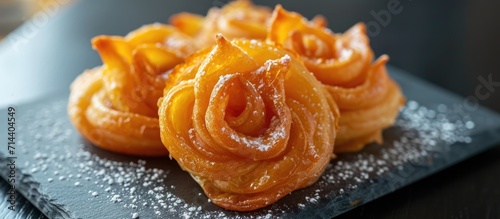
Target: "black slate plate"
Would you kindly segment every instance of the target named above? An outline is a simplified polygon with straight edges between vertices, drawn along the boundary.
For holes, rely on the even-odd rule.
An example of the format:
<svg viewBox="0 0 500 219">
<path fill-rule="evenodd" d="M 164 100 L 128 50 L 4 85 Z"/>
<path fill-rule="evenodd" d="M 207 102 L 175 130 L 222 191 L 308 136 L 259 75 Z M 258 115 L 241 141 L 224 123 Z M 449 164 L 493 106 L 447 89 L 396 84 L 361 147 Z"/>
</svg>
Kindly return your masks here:
<svg viewBox="0 0 500 219">
<path fill-rule="evenodd" d="M 296 218 L 305 217 L 329 218 L 388 193 L 489 148 L 500 141 L 500 116 L 478 106 L 471 111 L 458 112 L 458 107 L 468 103 L 455 96 L 421 81 L 396 68 L 390 68 L 390 72 L 401 85 L 409 101 L 399 118 L 397 124 L 384 132 L 385 143 L 381 145 L 372 144 L 360 153 L 341 155 L 333 161 L 319 181 L 310 187 L 294 192 L 276 203 L 264 209 L 247 213 L 226 212 L 210 203 L 199 186 L 169 158 L 142 158 L 118 155 L 96 148 L 80 137 L 70 124 L 66 115 L 67 94 L 26 105 L 15 106 L 16 112 L 16 188 L 50 218 L 129 218 L 136 216 L 143 218 L 176 218 L 181 217 L 208 218 L 229 216 L 265 218 L 270 217 Z M 9 161 L 6 148 L 1 148 L 0 165 L 5 167 Z M 1 168 L 0 173 L 4 179 L 8 179 L 8 168 Z M 0 115 L 7 115 L 6 109 L 2 109 Z M 4 121 L 1 129 L 6 129 Z M 465 109 L 473 109 L 468 105 Z"/>
</svg>

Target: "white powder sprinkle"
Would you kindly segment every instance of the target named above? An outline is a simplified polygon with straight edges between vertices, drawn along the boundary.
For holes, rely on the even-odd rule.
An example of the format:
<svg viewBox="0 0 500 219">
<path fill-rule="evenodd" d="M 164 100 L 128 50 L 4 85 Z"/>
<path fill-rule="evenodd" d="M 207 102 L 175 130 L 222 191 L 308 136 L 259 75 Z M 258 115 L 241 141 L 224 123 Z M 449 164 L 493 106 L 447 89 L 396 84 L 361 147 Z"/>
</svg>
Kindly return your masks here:
<svg viewBox="0 0 500 219">
<path fill-rule="evenodd" d="M 375 176 L 390 174 L 388 171 L 397 167 L 404 173 L 403 164 L 410 162 L 414 164 L 421 162 L 428 162 L 428 152 L 435 153 L 443 152 L 452 144 L 458 142 L 463 142 L 467 143 L 471 141 L 470 135 L 470 129 L 474 128 L 474 122 L 464 118 L 456 120 L 450 120 L 445 105 L 439 105 L 437 111 L 421 106 L 415 101 L 410 100 L 407 105 L 401 112 L 397 121 L 395 127 L 400 129 L 402 133 L 400 139 L 396 139 L 392 142 L 388 144 L 392 147 L 382 147 L 378 153 L 383 154 L 376 160 L 373 154 L 367 153 L 361 153 L 354 155 L 342 155 L 344 160 L 334 161 L 329 165 L 325 173 L 322 177 L 321 185 L 328 186 L 342 182 L 348 184 L 347 189 L 357 189 L 359 185 L 371 180 Z M 339 194 L 344 194 L 347 188 L 339 188 Z M 309 198 L 305 197 L 306 201 L 310 203 L 315 198 Z M 386 177 L 397 177 L 395 176 L 387 175 Z"/>
<path fill-rule="evenodd" d="M 214 207 L 210 200 L 197 188 L 190 198 L 183 197 L 185 186 L 168 181 L 168 171 L 147 166 L 145 160 L 130 161 L 124 162 L 107 159 L 88 151 L 83 144 L 71 145 L 69 138 L 59 138 L 58 136 L 78 135 L 73 131 L 68 131 L 63 125 L 68 123 L 67 118 L 61 117 L 54 118 L 53 114 L 65 114 L 67 102 L 61 101 L 54 104 L 46 104 L 30 113 L 26 112 L 21 119 L 35 122 L 28 127 L 20 122 L 18 128 L 29 136 L 35 136 L 39 142 L 33 145 L 33 151 L 25 150 L 31 159 L 23 163 L 27 169 L 32 171 L 35 176 L 45 174 L 48 182 L 59 179 L 58 184 L 80 187 L 75 189 L 87 191 L 90 197 L 101 204 L 113 204 L 121 208 L 134 218 L 139 218 L 139 212 L 153 213 L 159 217 L 168 217 L 172 215 L 188 218 L 215 218 L 246 217 L 247 215 L 221 210 L 209 210 Z M 387 146 L 382 147 L 374 154 L 370 154 L 368 150 L 354 155 L 339 155 L 338 159 L 332 161 L 318 182 L 296 194 L 301 194 L 296 203 L 290 206 L 281 202 L 275 203 L 271 209 L 258 211 L 247 217 L 254 218 L 267 218 L 280 217 L 284 214 L 299 209 L 308 209 L 309 206 L 320 205 L 331 196 L 343 196 L 376 179 L 390 177 L 393 170 L 406 171 L 401 164 L 414 163 L 430 160 L 437 151 L 449 149 L 453 143 L 460 142 L 469 143 L 473 141 L 469 134 L 477 124 L 469 118 L 450 119 L 450 111 L 446 105 L 439 105 L 434 109 L 428 109 L 415 101 L 409 100 L 407 106 L 401 112 L 394 128 L 401 133 L 400 138 L 387 140 Z M 272 140 L 282 138 L 286 133 L 279 130 L 273 134 Z M 254 143 L 255 147 L 264 150 L 269 149 L 270 145 L 261 145 Z M 58 152 L 51 143 L 61 140 L 58 144 L 68 147 L 57 147 Z M 261 177 L 262 183 L 270 179 Z M 283 57 L 281 61 L 285 63 L 287 58 Z M 44 126 L 53 127 L 50 129 L 43 129 Z M 83 179 L 90 183 L 81 183 Z M 51 142 L 45 145 L 41 142 Z M 74 166 L 64 166 L 69 163 Z M 239 141 L 252 141 L 247 139 Z M 272 119 L 277 122 L 277 118 Z"/>
<path fill-rule="evenodd" d="M 135 212 L 135 213 L 132 214 L 132 219 L 136 219 L 139 218 L 139 214 Z"/>
<path fill-rule="evenodd" d="M 122 200 L 120 195 L 113 195 L 110 201 L 114 203 L 121 202 Z"/>
</svg>

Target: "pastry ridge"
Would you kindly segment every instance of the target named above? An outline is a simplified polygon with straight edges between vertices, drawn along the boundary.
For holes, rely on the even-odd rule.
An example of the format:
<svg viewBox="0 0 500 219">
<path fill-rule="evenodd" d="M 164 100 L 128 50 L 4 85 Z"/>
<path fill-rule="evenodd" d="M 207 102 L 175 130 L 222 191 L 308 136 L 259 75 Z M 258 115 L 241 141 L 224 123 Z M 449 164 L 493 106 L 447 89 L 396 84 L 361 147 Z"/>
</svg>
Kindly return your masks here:
<svg viewBox="0 0 500 219">
<path fill-rule="evenodd" d="M 165 77 L 172 68 L 183 61 L 185 57 L 195 51 L 192 38 L 169 25 L 153 24 L 143 26 L 124 37 L 118 36 L 97 36 L 92 41 L 92 46 L 100 53 L 104 65 L 86 71 L 75 79 L 70 88 L 70 96 L 68 106 L 68 112 L 70 120 L 79 132 L 92 143 L 104 149 L 125 154 L 151 156 L 160 156 L 168 153 L 160 139 L 157 101 L 163 94 L 163 89 L 165 85 Z"/>
<path fill-rule="evenodd" d="M 298 13 L 286 11 L 281 5 L 277 5 L 273 13 L 268 29 L 267 41 L 282 45 L 287 49 L 295 52 L 318 80 L 322 82 L 338 106 L 341 116 L 339 123 L 340 127 L 336 142 L 335 152 L 353 152 L 361 150 L 367 144 L 373 142 L 382 143 L 382 130 L 393 125 L 400 109 L 405 103 L 404 97 L 398 85 L 388 74 L 385 65 L 390 58 L 385 54 L 372 63 L 374 55 L 369 43 L 369 39 L 366 33 L 366 26 L 362 23 L 358 23 L 342 34 L 336 34 L 327 28 L 325 21 L 317 20 L 309 21 Z"/>
<path fill-rule="evenodd" d="M 209 51 L 200 52 L 189 58 L 182 66 L 175 69 L 167 83 L 172 85 L 165 88 L 165 95 L 160 102 L 160 124 L 162 140 L 172 156 L 182 168 L 191 174 L 214 204 L 230 210 L 247 211 L 258 209 L 271 204 L 293 191 L 307 186 L 315 182 L 325 169 L 333 153 L 338 115 L 335 103 L 321 84 L 309 72 L 300 61 L 290 56 L 286 50 L 261 41 L 249 40 L 228 40 L 218 34 L 216 40 L 217 44 Z"/>
</svg>

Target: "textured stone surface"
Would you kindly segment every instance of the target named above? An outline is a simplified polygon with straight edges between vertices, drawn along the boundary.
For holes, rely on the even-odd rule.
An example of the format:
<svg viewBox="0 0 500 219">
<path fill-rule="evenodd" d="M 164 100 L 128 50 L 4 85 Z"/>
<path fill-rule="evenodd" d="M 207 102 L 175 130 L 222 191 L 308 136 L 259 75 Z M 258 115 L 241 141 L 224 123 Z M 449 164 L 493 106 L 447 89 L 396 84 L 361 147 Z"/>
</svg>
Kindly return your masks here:
<svg viewBox="0 0 500 219">
<path fill-rule="evenodd" d="M 459 115 L 452 110 L 455 103 L 462 104 L 463 100 L 419 80 L 397 69 L 390 68 L 390 72 L 400 83 L 409 101 L 399 118 L 397 124 L 384 132 L 385 140 L 383 145 L 369 145 L 362 153 L 342 155 L 332 162 L 320 180 L 308 188 L 294 192 L 271 206 L 255 212 L 241 213 L 225 211 L 210 203 L 198 185 L 169 158 L 144 158 L 118 155 L 96 148 L 80 137 L 70 124 L 66 115 L 66 94 L 26 105 L 16 106 L 17 130 L 16 144 L 17 187 L 24 196 L 51 218 L 130 218 L 136 213 L 142 218 L 157 218 L 189 216 L 199 218 L 233 216 L 263 218 L 270 217 L 313 217 L 329 218 L 389 193 L 410 183 L 487 149 L 500 141 L 500 118 L 490 111 L 480 108 L 465 116 Z M 5 166 L 8 160 L 5 149 L 1 149 L 0 165 Z M 3 178 L 7 178 L 6 168 L 1 168 L 0 172 Z M 5 108 L 0 113 L 6 114 Z"/>
</svg>

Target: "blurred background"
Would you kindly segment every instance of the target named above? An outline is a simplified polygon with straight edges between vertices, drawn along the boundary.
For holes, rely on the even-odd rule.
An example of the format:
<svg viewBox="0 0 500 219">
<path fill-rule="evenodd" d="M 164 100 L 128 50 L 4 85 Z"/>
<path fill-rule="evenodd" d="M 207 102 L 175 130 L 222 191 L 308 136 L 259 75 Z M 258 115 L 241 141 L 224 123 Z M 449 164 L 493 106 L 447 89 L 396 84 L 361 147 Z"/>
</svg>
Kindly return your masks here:
<svg viewBox="0 0 500 219">
<path fill-rule="evenodd" d="M 480 76 L 500 83 L 500 54 L 500 15 L 498 11 L 500 7 L 500 1 L 488 0 L 469 0 L 443 1 L 421 0 L 416 1 L 408 0 L 380 0 L 376 1 L 360 0 L 300 1 L 254 0 L 257 4 L 273 6 L 278 3 L 283 4 L 285 8 L 300 12 L 310 18 L 317 14 L 322 14 L 328 18 L 330 28 L 335 32 L 343 32 L 354 24 L 360 21 L 367 23 L 373 49 L 378 55 L 389 54 L 391 58 L 390 64 L 405 70 L 432 83 L 465 97 L 470 96 L 476 96 L 476 88 L 481 85 Z M 65 7 L 74 5 L 79 0 L 0 0 L 0 40 L 24 21 L 35 15 L 35 20 L 41 23 L 45 20 L 44 13 L 50 20 Z M 175 3 L 177 8 L 204 13 L 206 9 L 213 6 L 218 7 L 225 5 L 229 0 L 214 0 L 204 1 L 198 0 L 188 4 Z M 500 86 L 494 86 L 489 90 L 491 95 L 483 100 L 479 100 L 479 103 L 500 112 Z M 122 30 L 114 33 L 123 35 L 132 30 L 129 24 L 123 26 Z M 140 12 L 132 15 L 137 17 L 137 28 L 143 20 Z M 168 12 L 165 16 L 151 22 L 167 22 Z M 107 5 L 109 1 L 103 1 L 103 8 Z M 67 79 L 73 77 L 79 72 L 72 72 L 72 76 Z M 162 7 L 153 10 L 167 10 Z M 123 10 L 118 7 L 110 10 Z M 88 22 L 78 21 L 84 24 Z M 88 17 L 90 23 L 92 18 Z"/>
<path fill-rule="evenodd" d="M 478 77 L 492 75 L 493 81 L 500 82 L 500 39 L 500 1 L 488 0 L 467 0 L 445 1 L 421 0 L 416 1 L 408 0 L 379 0 L 375 1 L 357 0 L 339 0 L 320 3 L 316 5 L 299 1 L 277 1 L 255 0 L 259 3 L 273 5 L 280 2 L 287 8 L 299 11 L 310 18 L 319 12 L 328 18 L 330 28 L 335 32 L 343 32 L 357 22 L 362 21 L 367 24 L 372 46 L 377 55 L 389 54 L 391 58 L 390 64 L 405 70 L 437 85 L 465 97 L 470 95 L 474 96 L 476 87 L 480 84 Z M 479 102 L 500 112 L 500 87 L 496 87 L 491 96 Z"/>
<path fill-rule="evenodd" d="M 48 5 L 57 1 L 55 0 L 0 0 L 0 40 L 11 31 L 28 19 L 31 18 L 34 13 L 39 12 L 47 8 Z"/>
</svg>

